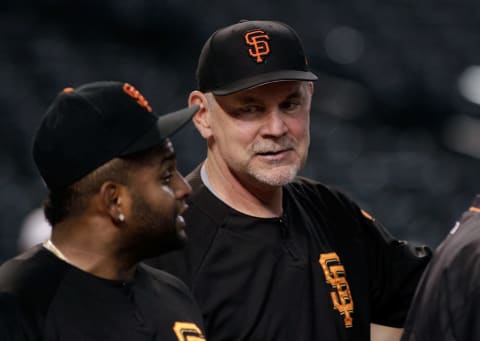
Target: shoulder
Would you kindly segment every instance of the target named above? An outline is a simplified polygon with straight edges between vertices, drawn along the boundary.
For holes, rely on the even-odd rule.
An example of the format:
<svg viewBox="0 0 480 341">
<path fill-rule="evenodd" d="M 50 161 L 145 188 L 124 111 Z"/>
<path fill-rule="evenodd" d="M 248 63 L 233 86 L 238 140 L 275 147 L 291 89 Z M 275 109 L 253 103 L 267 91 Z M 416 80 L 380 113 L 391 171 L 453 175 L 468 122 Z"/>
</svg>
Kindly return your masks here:
<svg viewBox="0 0 480 341">
<path fill-rule="evenodd" d="M 476 276 L 477 280 L 480 276 L 480 213 L 472 211 L 466 211 L 462 216 L 459 222 L 458 221 L 435 251 L 433 263 L 443 266 L 448 273 L 456 274 L 463 273 L 463 269 L 469 269 L 470 272 L 469 277 Z"/>
<path fill-rule="evenodd" d="M 286 185 L 285 188 L 290 197 L 299 203 L 309 206 L 309 208 L 326 209 L 324 212 L 331 211 L 335 211 L 339 210 L 343 212 L 346 210 L 353 211 L 356 215 L 360 210 L 357 204 L 344 192 L 336 188 L 308 178 L 299 176 L 294 179 L 294 181 Z"/>
<path fill-rule="evenodd" d="M 24 328 L 34 330 L 42 325 L 40 321 L 46 316 L 49 308 L 54 300 L 62 281 L 66 274 L 69 267 L 67 263 L 61 261 L 41 246 L 37 246 L 14 258 L 7 261 L 0 267 L 0 319 L 4 321 L 4 315 L 9 314 L 12 323 L 22 323 Z M 35 331 L 34 334 L 39 332 Z"/>
<path fill-rule="evenodd" d="M 297 176 L 293 181 L 286 186 L 289 190 L 301 194 L 306 194 L 339 200 L 346 201 L 351 201 L 348 196 L 345 192 L 333 186 L 325 184 L 316 180 L 300 176 Z"/>
<path fill-rule="evenodd" d="M 0 292 L 10 292 L 19 294 L 25 292 L 47 290 L 63 275 L 68 265 L 58 259 L 48 251 L 39 245 L 7 261 L 0 266 Z"/>
</svg>

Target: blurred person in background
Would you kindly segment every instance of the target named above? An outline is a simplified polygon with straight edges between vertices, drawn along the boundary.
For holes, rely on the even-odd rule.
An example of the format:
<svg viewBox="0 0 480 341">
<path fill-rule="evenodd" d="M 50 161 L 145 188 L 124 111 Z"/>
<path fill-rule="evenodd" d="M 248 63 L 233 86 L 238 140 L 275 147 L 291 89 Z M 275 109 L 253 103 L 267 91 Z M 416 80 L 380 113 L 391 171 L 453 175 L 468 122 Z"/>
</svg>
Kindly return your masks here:
<svg viewBox="0 0 480 341">
<path fill-rule="evenodd" d="M 34 139 L 33 154 L 36 165 L 49 190 L 49 196 L 44 208 L 46 217 L 52 226 L 51 238 L 4 263 L 0 268 L 0 337 L 1 341 L 16 340 L 61 340 L 65 341 L 86 340 L 163 340 L 204 340 L 202 316 L 187 287 L 178 279 L 166 273 L 139 263 L 142 259 L 183 247 L 186 239 L 182 214 L 186 207 L 185 200 L 192 190 L 177 170 L 175 153 L 169 137 L 188 122 L 198 107 L 194 106 L 170 114 L 157 116 L 141 93 L 128 83 L 106 81 L 86 84 L 75 89 L 67 88 L 58 95 L 46 112 Z"/>
<path fill-rule="evenodd" d="M 309 144 L 309 118 L 316 75 L 310 71 L 301 41 L 296 32 L 286 24 L 273 21 L 242 21 L 214 32 L 203 46 L 197 68 L 198 89 L 189 94 L 189 104 L 202 107 L 193 117 L 194 124 L 207 143 L 207 159 L 187 177 L 193 189 L 185 215 L 190 243 L 183 250 L 150 260 L 150 264 L 173 273 L 183 279 L 192 290 L 203 313 L 209 340 L 371 340 L 398 340 L 417 282 L 430 258 L 430 250 L 424 246 L 418 246 L 396 239 L 377 221 L 343 193 L 313 180 L 296 176 L 306 161 Z"/>
<path fill-rule="evenodd" d="M 471 207 L 463 214 L 437 249 L 419 284 L 409 312 L 402 341 L 430 340 L 441 341 L 451 341 L 455 340 L 470 341 L 480 340 L 480 315 L 479 311 L 480 301 L 480 195 L 477 195 Z"/>
<path fill-rule="evenodd" d="M 46 241 L 50 238 L 51 234 L 51 227 L 47 220 L 45 216 L 42 207 L 34 209 L 26 215 L 21 224 L 18 239 L 18 245 L 17 247 L 19 252 L 23 252 L 32 247 L 38 244 Z"/>
</svg>

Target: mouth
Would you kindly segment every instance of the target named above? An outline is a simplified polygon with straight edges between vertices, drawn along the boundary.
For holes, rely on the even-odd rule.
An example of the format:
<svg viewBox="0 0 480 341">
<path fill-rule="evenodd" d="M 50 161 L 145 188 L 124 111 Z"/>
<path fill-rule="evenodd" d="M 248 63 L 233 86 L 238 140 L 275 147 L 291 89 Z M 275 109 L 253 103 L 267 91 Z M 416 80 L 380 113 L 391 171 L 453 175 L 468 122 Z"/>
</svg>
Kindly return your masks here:
<svg viewBox="0 0 480 341">
<path fill-rule="evenodd" d="M 276 155 L 287 152 L 293 150 L 293 148 L 283 148 L 285 149 L 273 150 L 257 151 L 256 154 L 261 155 Z"/>
<path fill-rule="evenodd" d="M 178 230 L 184 230 L 186 225 L 185 221 L 182 215 L 178 215 L 176 219 L 176 226 Z"/>
<path fill-rule="evenodd" d="M 288 148 L 290 149 L 285 149 L 274 151 L 265 151 L 257 152 L 256 155 L 264 158 L 271 159 L 280 159 L 286 156 L 286 154 L 287 154 L 293 150 L 294 149 Z"/>
<path fill-rule="evenodd" d="M 184 231 L 186 226 L 186 224 L 183 215 L 187 209 L 188 207 L 188 205 L 183 201 L 182 201 L 178 204 L 180 204 L 178 208 L 175 220 L 176 222 L 176 227 L 178 231 Z"/>
</svg>

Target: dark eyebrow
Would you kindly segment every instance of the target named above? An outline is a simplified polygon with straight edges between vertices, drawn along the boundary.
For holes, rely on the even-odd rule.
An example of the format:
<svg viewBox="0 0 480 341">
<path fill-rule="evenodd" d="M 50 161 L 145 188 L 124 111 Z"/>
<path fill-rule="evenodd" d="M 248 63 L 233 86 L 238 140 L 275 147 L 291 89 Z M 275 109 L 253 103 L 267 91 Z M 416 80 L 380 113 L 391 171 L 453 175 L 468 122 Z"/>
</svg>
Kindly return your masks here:
<svg viewBox="0 0 480 341">
<path fill-rule="evenodd" d="M 157 159 L 156 158 L 155 166 L 163 173 L 164 171 L 171 170 L 176 164 L 176 156 L 175 152 L 169 151 L 163 155 L 159 155 Z"/>
<path fill-rule="evenodd" d="M 246 104 L 258 102 L 261 100 L 257 97 L 252 95 L 247 95 L 244 97 L 239 98 L 239 102 L 242 104 Z"/>
</svg>

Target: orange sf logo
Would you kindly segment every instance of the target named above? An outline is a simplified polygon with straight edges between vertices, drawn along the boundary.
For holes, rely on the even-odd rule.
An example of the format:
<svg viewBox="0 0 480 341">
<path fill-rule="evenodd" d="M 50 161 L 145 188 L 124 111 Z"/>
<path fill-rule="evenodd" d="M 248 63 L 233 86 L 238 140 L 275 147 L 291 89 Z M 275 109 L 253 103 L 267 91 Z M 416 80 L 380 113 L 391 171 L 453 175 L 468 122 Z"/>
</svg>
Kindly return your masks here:
<svg viewBox="0 0 480 341">
<path fill-rule="evenodd" d="M 255 59 L 257 63 L 263 62 L 262 56 L 267 56 L 270 52 L 270 47 L 268 42 L 269 38 L 268 34 L 267 34 L 262 30 L 255 30 L 249 32 L 245 34 L 245 40 L 248 45 L 253 46 L 253 48 L 248 49 L 249 55 Z"/>
<path fill-rule="evenodd" d="M 181 341 L 204 341 L 206 340 L 202 333 L 202 332 L 194 323 L 186 322 L 175 322 L 173 329 L 178 340 Z"/>
<path fill-rule="evenodd" d="M 152 108 L 150 106 L 148 102 L 140 92 L 133 86 L 128 83 L 124 83 L 123 87 L 123 91 L 131 97 L 135 99 L 139 105 L 146 109 L 148 112 L 152 112 Z"/>
<path fill-rule="evenodd" d="M 346 277 L 345 270 L 342 264 L 341 264 L 339 256 L 334 252 L 329 252 L 331 253 L 320 254 L 319 262 L 324 272 L 326 282 L 330 284 L 333 290 L 330 293 L 334 309 L 338 311 L 344 317 L 344 325 L 348 328 L 353 326 L 353 317 L 354 305 L 348 282 Z"/>
</svg>

